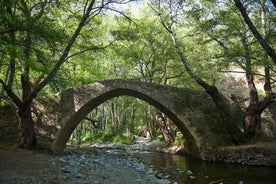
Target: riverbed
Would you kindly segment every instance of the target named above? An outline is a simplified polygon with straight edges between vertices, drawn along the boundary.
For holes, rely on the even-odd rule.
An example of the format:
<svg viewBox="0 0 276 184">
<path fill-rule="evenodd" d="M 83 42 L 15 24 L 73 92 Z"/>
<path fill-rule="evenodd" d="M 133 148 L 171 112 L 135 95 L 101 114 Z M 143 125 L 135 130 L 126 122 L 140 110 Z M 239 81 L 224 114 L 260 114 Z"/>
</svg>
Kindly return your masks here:
<svg viewBox="0 0 276 184">
<path fill-rule="evenodd" d="M 184 155 L 174 155 L 154 152 L 151 146 L 155 143 L 154 147 L 160 143 L 152 142 L 144 144 L 125 145 L 110 143 L 88 145 L 84 147 L 68 147 L 65 155 L 58 156 L 47 153 L 42 153 L 18 149 L 6 150 L 0 150 L 0 184 L 35 184 L 39 183 L 74 184 L 112 184 L 121 184 L 125 183 L 132 184 L 224 184 L 230 183 L 243 184 L 275 184 L 276 179 L 275 168 L 269 167 L 252 167 L 241 165 L 211 163 L 193 159 Z"/>
<path fill-rule="evenodd" d="M 165 179 L 169 179 L 171 183 L 186 184 L 192 183 L 193 184 L 214 184 L 218 183 L 229 184 L 235 183 L 240 184 L 276 184 L 276 168 L 268 167 L 258 167 L 233 164 L 217 163 L 209 162 L 196 159 L 183 155 L 176 155 L 154 152 L 151 149 L 144 145 L 139 144 L 128 146 L 117 144 L 104 144 L 102 145 L 98 145 L 96 149 L 101 149 L 105 152 L 112 155 L 116 155 L 122 157 L 132 157 L 143 163 L 146 167 L 150 168 L 155 172 L 155 176 L 161 178 Z"/>
</svg>

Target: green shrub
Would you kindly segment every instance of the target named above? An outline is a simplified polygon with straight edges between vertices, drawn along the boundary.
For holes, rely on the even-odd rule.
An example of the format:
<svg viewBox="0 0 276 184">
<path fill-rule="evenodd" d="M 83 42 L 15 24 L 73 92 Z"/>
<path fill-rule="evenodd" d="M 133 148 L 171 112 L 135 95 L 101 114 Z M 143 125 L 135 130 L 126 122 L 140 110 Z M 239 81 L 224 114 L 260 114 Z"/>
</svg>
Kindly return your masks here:
<svg viewBox="0 0 276 184">
<path fill-rule="evenodd" d="M 177 140 L 184 140 L 184 136 L 181 134 L 180 134 L 174 139 Z"/>
<path fill-rule="evenodd" d="M 164 141 L 164 137 L 162 135 L 158 135 L 157 138 L 158 139 L 161 141 Z"/>
</svg>

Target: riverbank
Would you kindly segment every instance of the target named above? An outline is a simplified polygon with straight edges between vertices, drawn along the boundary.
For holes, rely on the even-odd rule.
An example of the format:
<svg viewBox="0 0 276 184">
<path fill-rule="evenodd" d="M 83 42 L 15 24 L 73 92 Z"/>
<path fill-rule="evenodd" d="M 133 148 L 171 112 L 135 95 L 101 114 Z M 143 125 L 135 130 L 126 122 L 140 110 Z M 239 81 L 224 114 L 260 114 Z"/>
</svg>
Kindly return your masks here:
<svg viewBox="0 0 276 184">
<path fill-rule="evenodd" d="M 202 152 L 203 160 L 211 162 L 227 163 L 251 166 L 259 166 L 272 167 L 276 167 L 276 140 L 272 140 L 270 141 L 264 141 L 250 144 L 235 146 L 227 146 L 215 148 L 211 148 L 206 150 Z M 143 151 L 143 150 L 150 151 L 154 151 L 169 154 L 184 154 L 184 147 L 181 145 L 175 145 L 167 146 L 163 143 L 157 140 L 153 140 L 155 141 L 131 145 L 130 148 L 134 150 L 138 150 Z"/>
<path fill-rule="evenodd" d="M 65 156 L 56 156 L 23 150 L 15 149 L 13 150 L 0 150 L 0 184 L 19 184 L 23 183 L 34 184 L 40 183 L 45 184 L 51 183 L 52 184 L 83 184 L 87 183 L 92 184 L 106 183 L 119 184 L 124 183 L 137 184 L 141 183 L 158 184 L 167 184 L 171 183 L 168 179 L 162 178 L 158 178 L 155 171 L 145 166 L 137 160 L 131 157 L 127 158 L 119 156 L 113 156 L 102 151 L 97 151 L 94 149 L 79 150 L 77 149 L 69 151 Z"/>
<path fill-rule="evenodd" d="M 252 144 L 243 145 L 237 146 L 228 146 L 210 149 L 204 152 L 204 157 L 206 161 L 227 163 L 244 165 L 255 166 L 261 166 L 276 167 L 276 141 L 274 140 L 272 141 L 260 142 Z"/>
<path fill-rule="evenodd" d="M 227 183 L 249 183 L 258 184 L 262 183 L 267 184 L 274 183 L 274 168 L 264 167 L 249 167 L 241 164 L 237 165 L 221 163 L 220 164 L 202 161 L 181 155 L 164 154 L 152 152 L 156 148 L 161 146 L 162 150 L 166 150 L 160 141 L 153 141 L 130 145 L 126 145 L 113 143 L 105 143 L 88 145 L 85 147 L 80 147 L 68 146 L 65 155 L 59 156 L 52 155 L 48 153 L 41 153 L 12 148 L 12 150 L 0 149 L 0 184 L 40 183 L 65 184 L 90 183 L 94 184 L 101 183 L 112 183 L 149 184 L 190 183 L 199 184 L 220 181 Z M 274 145 L 266 145 L 267 148 L 274 149 Z M 231 147 L 232 150 L 241 151 L 235 147 Z"/>
<path fill-rule="evenodd" d="M 215 148 L 211 148 L 206 150 L 202 152 L 203 159 L 204 161 L 222 163 L 231 164 L 235 164 L 243 166 L 253 166 L 276 167 L 276 140 L 269 141 L 265 141 L 259 142 L 253 144 L 249 144 L 236 146 L 227 146 Z M 175 145 L 167 146 L 165 143 L 158 140 L 154 140 L 152 141 L 142 142 L 130 145 L 126 145 L 113 143 L 96 144 L 90 145 L 90 147 L 99 148 L 110 148 L 114 150 L 124 150 L 123 152 L 127 153 L 131 153 L 147 151 L 152 152 L 158 152 L 168 154 L 177 154 L 184 155 L 184 147 L 181 145 Z"/>
</svg>

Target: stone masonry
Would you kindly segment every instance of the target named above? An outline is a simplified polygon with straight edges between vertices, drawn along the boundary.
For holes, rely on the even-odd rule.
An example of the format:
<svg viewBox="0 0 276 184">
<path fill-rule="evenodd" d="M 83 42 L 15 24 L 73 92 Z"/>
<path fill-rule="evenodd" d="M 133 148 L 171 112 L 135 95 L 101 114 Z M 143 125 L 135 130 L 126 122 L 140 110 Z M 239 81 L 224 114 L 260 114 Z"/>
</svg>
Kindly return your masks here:
<svg viewBox="0 0 276 184">
<path fill-rule="evenodd" d="M 212 136 L 206 122 L 221 123 L 216 111 L 215 106 L 209 96 L 205 92 L 192 90 L 190 89 L 178 88 L 162 85 L 158 85 L 151 83 L 134 80 L 124 79 L 116 79 L 114 80 L 107 80 L 85 85 L 64 91 L 61 96 L 61 104 L 59 108 L 62 127 L 59 131 L 53 144 L 52 151 L 57 154 L 62 153 L 71 134 L 82 119 L 92 110 L 109 99 L 124 95 L 132 96 L 145 101 L 152 105 L 167 115 L 172 120 L 182 133 L 184 135 L 187 145 L 186 151 L 198 158 L 203 158 L 202 152 L 210 139 L 218 139 L 213 133 Z"/>
</svg>

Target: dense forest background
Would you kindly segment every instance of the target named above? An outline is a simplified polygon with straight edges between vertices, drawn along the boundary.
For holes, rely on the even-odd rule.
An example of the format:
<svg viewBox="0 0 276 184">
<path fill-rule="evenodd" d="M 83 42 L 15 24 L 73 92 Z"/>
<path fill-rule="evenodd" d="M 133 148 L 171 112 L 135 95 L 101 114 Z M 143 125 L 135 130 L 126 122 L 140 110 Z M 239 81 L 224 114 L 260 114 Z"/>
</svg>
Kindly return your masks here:
<svg viewBox="0 0 276 184">
<path fill-rule="evenodd" d="M 209 94 L 219 109 L 219 113 L 225 125 L 225 129 L 231 134 L 233 143 L 239 144 L 245 140 L 258 140 L 261 136 L 261 115 L 266 108 L 275 102 L 276 59 L 275 55 L 276 31 L 276 4 L 274 0 L 238 1 L 203 0 L 171 1 L 136 1 L 52 0 L 0 0 L 0 7 L 0 84 L 0 105 L 11 104 L 17 111 L 19 126 L 20 148 L 33 148 L 36 144 L 35 122 L 34 114 L 38 115 L 42 113 L 35 110 L 36 101 L 52 101 L 61 90 L 106 79 L 126 78 L 173 86 L 204 90 Z M 171 143 L 176 135 L 178 139 L 183 139 L 176 128 L 165 115 L 143 101 L 130 97 L 123 96 L 108 101 L 95 109 L 79 125 L 72 136 L 71 141 L 95 141 L 99 140 L 112 141 L 118 141 L 129 143 L 138 136 L 145 136 L 147 131 L 153 137 L 161 137 Z M 243 102 L 244 122 L 234 122 L 230 106 L 226 99 L 222 97 L 222 93 L 233 94 Z M 167 135 L 162 128 L 162 124 L 166 125 Z"/>
</svg>

